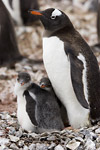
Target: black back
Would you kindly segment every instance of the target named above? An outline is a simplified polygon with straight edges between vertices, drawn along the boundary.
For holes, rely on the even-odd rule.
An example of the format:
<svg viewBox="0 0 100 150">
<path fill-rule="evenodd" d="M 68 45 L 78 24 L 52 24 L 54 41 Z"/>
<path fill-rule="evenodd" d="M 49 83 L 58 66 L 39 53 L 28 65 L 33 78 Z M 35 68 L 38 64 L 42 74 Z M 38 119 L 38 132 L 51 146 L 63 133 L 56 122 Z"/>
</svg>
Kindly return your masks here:
<svg viewBox="0 0 100 150">
<path fill-rule="evenodd" d="M 18 49 L 17 43 L 16 39 L 13 25 L 12 20 L 9 14 L 2 1 L 0 1 L 0 66 L 8 65 L 13 63 L 17 61 L 18 60 L 22 59 L 22 57 L 19 52 Z"/>
<path fill-rule="evenodd" d="M 33 100 L 31 96 L 30 96 L 28 91 L 26 90 L 24 93 L 26 100 L 26 110 L 29 116 L 32 123 L 37 126 L 38 125 L 35 117 L 36 101 L 34 99 Z"/>
</svg>

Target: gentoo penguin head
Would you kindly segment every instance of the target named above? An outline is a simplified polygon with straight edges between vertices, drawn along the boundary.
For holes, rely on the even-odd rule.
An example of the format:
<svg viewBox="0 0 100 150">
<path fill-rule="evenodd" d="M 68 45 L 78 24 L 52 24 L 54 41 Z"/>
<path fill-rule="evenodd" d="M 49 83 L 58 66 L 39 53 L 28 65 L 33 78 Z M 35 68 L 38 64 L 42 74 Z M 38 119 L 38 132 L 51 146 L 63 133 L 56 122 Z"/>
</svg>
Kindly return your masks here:
<svg viewBox="0 0 100 150">
<path fill-rule="evenodd" d="M 50 80 L 47 78 L 45 77 L 41 79 L 39 85 L 40 83 L 40 87 L 48 91 L 51 91 L 52 90 L 52 86 Z"/>
<path fill-rule="evenodd" d="M 48 8 L 50 9 L 47 9 L 43 11 L 32 10 L 32 9 L 28 11 L 33 15 L 36 15 L 41 21 L 44 26 L 45 29 L 51 31 L 56 31 L 65 27 L 72 27 L 70 26 L 74 27 L 73 26 L 67 15 L 61 11 L 57 9 L 52 8 Z"/>
<path fill-rule="evenodd" d="M 25 72 L 21 72 L 18 74 L 17 81 L 17 82 L 21 88 L 27 88 L 30 84 L 31 82 L 31 78 L 29 74 Z"/>
</svg>

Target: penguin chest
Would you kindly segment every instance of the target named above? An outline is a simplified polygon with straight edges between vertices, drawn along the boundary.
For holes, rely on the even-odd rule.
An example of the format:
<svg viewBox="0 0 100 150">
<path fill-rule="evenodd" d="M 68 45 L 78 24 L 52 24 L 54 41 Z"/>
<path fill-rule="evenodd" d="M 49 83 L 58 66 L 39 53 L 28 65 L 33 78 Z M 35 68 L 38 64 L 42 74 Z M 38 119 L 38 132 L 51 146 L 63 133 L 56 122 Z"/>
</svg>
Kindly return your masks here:
<svg viewBox="0 0 100 150">
<path fill-rule="evenodd" d="M 19 123 L 22 127 L 24 129 L 28 131 L 33 131 L 34 130 L 34 126 L 31 121 L 26 111 L 26 101 L 24 97 L 22 96 L 24 95 L 19 95 L 17 98 L 17 116 Z"/>
<path fill-rule="evenodd" d="M 73 89 L 71 78 L 71 74 L 70 63 L 69 57 L 66 54 L 64 50 L 64 45 L 63 41 L 62 41 L 58 38 L 54 36 L 53 37 L 45 38 L 43 38 L 43 59 L 46 70 L 49 78 L 55 91 L 55 92 L 59 98 L 65 106 L 67 110 L 69 121 L 72 126 L 76 128 L 84 126 L 86 126 L 88 123 L 89 125 L 88 116 L 89 111 L 81 106 L 77 99 Z"/>
</svg>

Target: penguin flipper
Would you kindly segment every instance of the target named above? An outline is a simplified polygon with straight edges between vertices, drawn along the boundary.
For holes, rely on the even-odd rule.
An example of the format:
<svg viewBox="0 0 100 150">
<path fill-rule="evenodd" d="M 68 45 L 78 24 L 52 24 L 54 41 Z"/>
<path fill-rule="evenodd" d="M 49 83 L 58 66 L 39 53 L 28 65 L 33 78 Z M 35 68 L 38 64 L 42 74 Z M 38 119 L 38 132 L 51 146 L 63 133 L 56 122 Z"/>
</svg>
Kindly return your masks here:
<svg viewBox="0 0 100 150">
<path fill-rule="evenodd" d="M 85 98 L 84 91 L 83 83 L 84 84 L 82 80 L 82 75 L 84 67 L 83 64 L 77 57 L 74 53 L 72 49 L 68 49 L 68 47 L 65 51 L 68 56 L 69 56 L 71 67 L 71 78 L 74 91 L 79 102 L 84 108 L 89 109 L 89 106 Z"/>
<path fill-rule="evenodd" d="M 27 90 L 26 90 L 23 95 L 25 95 L 26 101 L 26 110 L 32 123 L 36 126 L 38 125 L 35 117 L 35 113 L 36 101 L 32 98 Z"/>
</svg>

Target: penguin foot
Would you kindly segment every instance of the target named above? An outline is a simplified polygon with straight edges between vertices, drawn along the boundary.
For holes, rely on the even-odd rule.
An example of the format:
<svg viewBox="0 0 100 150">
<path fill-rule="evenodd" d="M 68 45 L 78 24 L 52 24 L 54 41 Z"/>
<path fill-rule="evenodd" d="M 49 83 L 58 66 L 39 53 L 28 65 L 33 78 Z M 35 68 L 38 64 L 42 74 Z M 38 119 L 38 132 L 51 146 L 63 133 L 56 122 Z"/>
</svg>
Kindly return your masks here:
<svg viewBox="0 0 100 150">
<path fill-rule="evenodd" d="M 64 130 L 73 130 L 75 129 L 71 126 L 67 127 L 65 127 Z"/>
</svg>

